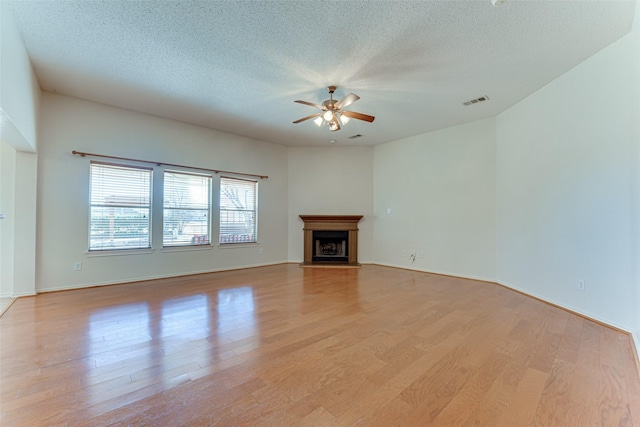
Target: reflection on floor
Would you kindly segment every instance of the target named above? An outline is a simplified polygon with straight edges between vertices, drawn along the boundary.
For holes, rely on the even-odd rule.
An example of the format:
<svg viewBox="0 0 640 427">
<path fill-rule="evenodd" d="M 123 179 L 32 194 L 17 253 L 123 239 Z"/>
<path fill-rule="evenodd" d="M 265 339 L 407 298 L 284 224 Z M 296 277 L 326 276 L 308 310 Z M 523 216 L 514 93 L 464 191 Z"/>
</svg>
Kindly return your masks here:
<svg viewBox="0 0 640 427">
<path fill-rule="evenodd" d="M 17 299 L 0 319 L 0 426 L 249 426 L 256 427 L 323 426 L 564 426 L 640 426 L 640 384 L 630 335 L 492 283 L 372 265 L 355 268 L 299 268 L 296 263 L 50 293 Z"/>
</svg>

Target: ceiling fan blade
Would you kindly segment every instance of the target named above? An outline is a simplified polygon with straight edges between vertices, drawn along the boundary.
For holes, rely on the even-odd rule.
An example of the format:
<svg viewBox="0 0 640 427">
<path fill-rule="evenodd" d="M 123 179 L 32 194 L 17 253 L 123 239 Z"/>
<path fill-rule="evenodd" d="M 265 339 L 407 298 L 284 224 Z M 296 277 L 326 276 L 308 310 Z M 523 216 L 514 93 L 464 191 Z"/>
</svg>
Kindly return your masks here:
<svg viewBox="0 0 640 427">
<path fill-rule="evenodd" d="M 294 102 L 303 104 L 311 106 L 322 110 L 324 109 L 323 106 L 313 103 L 301 100 L 295 100 Z"/>
<path fill-rule="evenodd" d="M 362 121 L 372 122 L 376 119 L 374 118 L 376 117 L 352 111 L 341 111 L 341 114 L 353 119 L 364 120 Z"/>
<path fill-rule="evenodd" d="M 353 93 L 349 93 L 349 94 L 335 104 L 336 109 L 341 109 L 346 107 L 361 98 Z"/>
<path fill-rule="evenodd" d="M 297 120 L 292 123 L 296 124 L 313 118 L 319 117 L 324 113 L 320 112 L 319 113 L 313 114 Z"/>
</svg>

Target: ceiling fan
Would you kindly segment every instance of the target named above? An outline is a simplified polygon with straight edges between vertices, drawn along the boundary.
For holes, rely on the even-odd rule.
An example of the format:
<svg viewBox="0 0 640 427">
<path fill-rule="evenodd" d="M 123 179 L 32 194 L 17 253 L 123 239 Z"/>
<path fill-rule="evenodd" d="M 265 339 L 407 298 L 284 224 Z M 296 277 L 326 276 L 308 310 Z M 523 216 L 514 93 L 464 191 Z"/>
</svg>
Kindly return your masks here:
<svg viewBox="0 0 640 427">
<path fill-rule="evenodd" d="M 328 89 L 330 95 L 330 99 L 324 101 L 321 105 L 301 100 L 296 100 L 295 102 L 311 106 L 319 109 L 322 111 L 300 119 L 293 122 L 295 124 L 311 119 L 315 119 L 314 122 L 318 127 L 327 123 L 331 131 L 336 131 L 341 129 L 341 124 L 344 125 L 352 118 L 369 122 L 373 122 L 376 117 L 342 109 L 346 107 L 361 98 L 353 93 L 349 94 L 339 101 L 333 100 L 333 94 L 336 90 L 336 86 L 329 86 Z"/>
</svg>

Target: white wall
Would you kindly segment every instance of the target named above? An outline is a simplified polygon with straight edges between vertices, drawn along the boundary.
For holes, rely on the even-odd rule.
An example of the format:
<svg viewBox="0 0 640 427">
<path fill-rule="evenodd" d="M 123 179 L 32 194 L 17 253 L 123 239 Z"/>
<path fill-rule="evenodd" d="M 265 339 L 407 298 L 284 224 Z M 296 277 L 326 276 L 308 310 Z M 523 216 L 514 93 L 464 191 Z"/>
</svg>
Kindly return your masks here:
<svg viewBox="0 0 640 427">
<path fill-rule="evenodd" d="M 638 91 L 634 63 L 638 54 L 638 45 L 628 36 L 608 47 L 497 117 L 497 277 L 501 283 L 627 330 L 634 330 L 633 313 L 638 311 L 636 270 L 637 258 L 636 238 L 638 218 L 634 213 L 634 182 L 638 178 L 637 162 L 633 155 L 638 145 L 636 128 Z M 585 280 L 586 292 L 577 289 L 578 280 Z"/>
<path fill-rule="evenodd" d="M 354 147 L 328 146 L 326 147 L 292 147 L 288 148 L 289 158 L 288 166 L 289 170 L 288 199 L 289 203 L 289 260 L 293 262 L 303 262 L 303 222 L 298 216 L 302 214 L 341 215 L 364 215 L 358 226 L 359 230 L 358 249 L 358 261 L 362 263 L 371 262 L 373 258 L 373 147 Z"/>
<path fill-rule="evenodd" d="M 374 209 L 376 218 L 374 238 L 375 260 L 383 264 L 433 272 L 490 280 L 495 278 L 495 123 L 493 118 L 376 146 L 374 153 Z M 413 263 L 409 255 L 415 252 L 417 256 Z"/>
<path fill-rule="evenodd" d="M 0 213 L 5 214 L 5 219 L 0 220 L 0 297 L 13 297 L 25 295 L 33 295 L 35 291 L 36 217 L 36 195 L 37 157 L 35 153 L 17 151 L 7 142 L 0 140 Z"/>
<path fill-rule="evenodd" d="M 13 296 L 31 295 L 35 294 L 36 260 L 36 250 L 37 244 L 36 231 L 37 193 L 37 154 L 28 152 L 17 151 L 15 159 L 16 172 L 15 179 L 15 219 L 13 223 L 14 227 L 14 273 Z"/>
<path fill-rule="evenodd" d="M 38 187 L 38 254 L 37 275 L 38 291 L 44 291 L 120 282 L 282 262 L 287 260 L 287 193 L 287 150 L 284 146 L 250 139 L 196 126 L 44 92 L 42 100 Z M 231 249 L 214 246 L 212 250 L 163 251 L 159 239 L 154 240 L 154 253 L 124 256 L 97 256 L 87 253 L 89 178 L 89 159 L 71 155 L 72 150 L 116 156 L 151 160 L 192 166 L 265 175 L 270 178 L 259 182 L 259 246 L 247 246 Z M 81 271 L 73 271 L 73 264 L 77 261 L 84 263 Z M 155 174 L 162 174 L 162 168 L 155 167 Z M 155 218 L 160 218 L 160 212 L 154 211 Z"/>
<path fill-rule="evenodd" d="M 37 115 L 40 90 L 23 43 L 6 2 L 0 2 L 0 137 L 8 142 L 16 149 L 20 151 L 35 151 L 37 146 Z"/>
<path fill-rule="evenodd" d="M 632 31 L 628 37 L 631 39 L 630 45 L 631 51 L 629 54 L 634 58 L 634 66 L 632 69 L 632 75 L 636 77 L 632 83 L 630 94 L 635 94 L 634 99 L 635 102 L 634 107 L 631 111 L 631 120 L 635 124 L 632 144 L 635 151 L 631 155 L 634 162 L 635 175 L 633 197 L 634 208 L 633 215 L 635 222 L 635 227 L 633 235 L 635 236 L 635 250 L 633 260 L 636 267 L 635 274 L 635 293 L 633 311 L 635 315 L 633 332 L 637 350 L 640 354 L 640 8 L 637 3 L 635 10 L 634 23 Z"/>
<path fill-rule="evenodd" d="M 0 296 L 30 295 L 35 293 L 36 221 L 36 192 L 37 159 L 35 153 L 38 141 L 37 132 L 40 90 L 23 44 L 10 12 L 5 2 L 0 2 L 0 142 L 2 155 L 0 177 L 0 213 L 7 215 L 0 223 Z"/>
<path fill-rule="evenodd" d="M 5 214 L 5 219 L 0 220 L 0 297 L 9 297 L 13 295 L 14 272 L 14 251 L 13 247 L 14 241 L 15 199 L 15 164 L 16 150 L 10 145 L 2 140 L 0 140 L 0 213 Z"/>
</svg>

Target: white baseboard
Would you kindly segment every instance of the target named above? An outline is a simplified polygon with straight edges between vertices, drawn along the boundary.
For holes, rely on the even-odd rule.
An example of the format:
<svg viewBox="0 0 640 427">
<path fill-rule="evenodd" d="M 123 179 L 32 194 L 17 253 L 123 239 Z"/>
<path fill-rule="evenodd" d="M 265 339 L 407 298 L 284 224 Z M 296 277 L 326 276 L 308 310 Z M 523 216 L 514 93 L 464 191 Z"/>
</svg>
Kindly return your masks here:
<svg viewBox="0 0 640 427">
<path fill-rule="evenodd" d="M 585 312 L 543 297 L 521 289 L 511 284 L 505 282 L 497 281 L 495 283 L 523 294 L 553 305 L 585 318 L 628 334 L 630 338 L 630 343 L 633 348 L 638 375 L 640 376 L 640 339 L 635 333 L 627 328 L 610 321 L 601 318 L 591 313 L 585 313 Z"/>
<path fill-rule="evenodd" d="M 38 294 L 35 292 L 28 292 L 26 293 L 13 293 L 2 297 L 15 298 L 23 297 L 34 296 Z"/>
<path fill-rule="evenodd" d="M 619 330 L 630 335 L 631 343 L 634 347 L 639 376 L 640 374 L 640 338 L 626 327 L 620 325 L 598 316 L 558 302 L 542 296 L 520 288 L 512 284 L 491 278 L 461 275 L 460 274 L 440 271 L 425 270 L 392 264 L 375 262 L 371 264 L 414 271 L 429 273 L 487 282 L 497 284 L 513 290 L 520 293 L 550 304 L 575 314 L 612 328 Z"/>
<path fill-rule="evenodd" d="M 363 262 L 362 264 L 380 265 L 381 266 L 389 267 L 407 270 L 420 272 L 441 275 L 464 279 L 469 279 L 479 281 L 495 283 L 497 282 L 494 278 L 490 278 L 479 276 L 466 275 L 462 275 L 458 273 L 454 273 L 442 271 L 420 269 L 411 266 L 391 264 L 385 263 L 375 262 L 367 263 Z"/>
<path fill-rule="evenodd" d="M 604 319 L 592 313 L 586 312 L 578 309 L 531 292 L 520 288 L 507 282 L 499 281 L 494 282 L 500 285 L 509 288 L 523 294 L 530 296 L 539 300 L 553 305 L 568 311 L 602 324 L 627 333 L 631 335 L 632 333 L 628 328 L 606 319 Z"/>
<path fill-rule="evenodd" d="M 640 339 L 637 334 L 632 332 L 630 334 L 632 338 L 632 344 L 634 347 L 634 353 L 636 360 L 636 365 L 639 377 L 640 375 Z"/>
<path fill-rule="evenodd" d="M 73 290 L 94 287 L 106 286 L 146 281 L 167 278 L 187 276 L 210 273 L 238 270 L 282 264 L 286 263 L 286 261 L 280 261 L 278 262 L 266 263 L 217 268 L 215 269 L 202 270 L 160 275 L 149 276 L 120 280 L 104 282 L 94 282 L 71 286 L 65 286 L 42 289 L 38 289 L 36 293 L 59 292 L 57 291 Z"/>
</svg>

